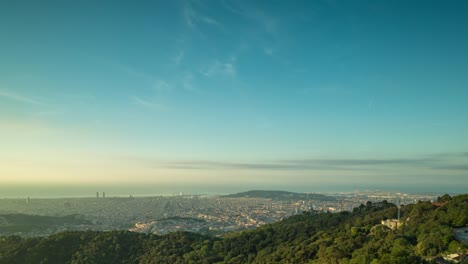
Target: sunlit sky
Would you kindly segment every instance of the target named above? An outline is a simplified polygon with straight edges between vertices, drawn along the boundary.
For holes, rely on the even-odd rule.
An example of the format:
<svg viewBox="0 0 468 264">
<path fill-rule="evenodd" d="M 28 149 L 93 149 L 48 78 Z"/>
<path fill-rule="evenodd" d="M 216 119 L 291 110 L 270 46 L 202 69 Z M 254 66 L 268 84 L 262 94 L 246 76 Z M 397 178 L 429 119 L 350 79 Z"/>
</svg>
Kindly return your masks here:
<svg viewBox="0 0 468 264">
<path fill-rule="evenodd" d="M 189 183 L 255 183 L 300 184 L 373 183 L 382 185 L 400 182 L 468 186 L 468 1 L 222 1 L 20 1 L 0 1 L 0 183 L 90 183 L 94 182 Z"/>
</svg>

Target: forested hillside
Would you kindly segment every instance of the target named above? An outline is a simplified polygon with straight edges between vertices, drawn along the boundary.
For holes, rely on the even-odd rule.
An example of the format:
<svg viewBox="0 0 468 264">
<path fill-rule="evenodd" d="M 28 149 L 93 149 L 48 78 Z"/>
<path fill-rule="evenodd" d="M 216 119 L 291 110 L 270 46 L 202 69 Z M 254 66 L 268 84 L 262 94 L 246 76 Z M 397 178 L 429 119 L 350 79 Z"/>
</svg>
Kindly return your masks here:
<svg viewBox="0 0 468 264">
<path fill-rule="evenodd" d="M 439 203 L 422 202 L 402 207 L 402 226 L 394 231 L 380 224 L 381 220 L 395 218 L 397 214 L 397 207 L 385 201 L 375 204 L 369 202 L 357 208 L 352 212 L 315 214 L 305 213 L 288 218 L 282 221 L 252 230 L 228 234 L 221 238 L 216 238 L 190 233 L 175 233 L 163 236 L 141 234 L 123 231 L 103 232 L 64 232 L 44 238 L 36 238 L 4 237 L 0 239 L 0 263 L 163 263 L 324 263 L 429 263 L 433 257 L 451 253 L 467 252 L 467 246 L 453 238 L 453 228 L 466 227 L 468 223 L 468 195 L 461 195 L 452 198 L 448 195 L 439 198 Z"/>
<path fill-rule="evenodd" d="M 313 193 L 299 193 L 284 191 L 257 190 L 248 191 L 234 194 L 225 195 L 221 197 L 230 198 L 246 198 L 244 197 L 253 198 L 263 198 L 277 200 L 294 200 L 311 199 L 323 201 L 334 201 L 337 199 L 334 197 L 321 194 Z"/>
</svg>

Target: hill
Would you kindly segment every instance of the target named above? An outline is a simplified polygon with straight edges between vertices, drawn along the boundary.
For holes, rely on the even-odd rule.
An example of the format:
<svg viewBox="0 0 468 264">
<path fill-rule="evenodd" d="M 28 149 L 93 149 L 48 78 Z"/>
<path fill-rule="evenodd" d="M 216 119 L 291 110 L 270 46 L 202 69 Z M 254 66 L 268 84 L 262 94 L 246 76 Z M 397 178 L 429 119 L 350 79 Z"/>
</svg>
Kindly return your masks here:
<svg viewBox="0 0 468 264">
<path fill-rule="evenodd" d="M 440 203 L 422 202 L 402 207 L 402 225 L 394 230 L 380 224 L 382 219 L 395 218 L 398 207 L 385 201 L 378 203 L 366 202 L 352 212 L 314 214 L 306 213 L 288 218 L 276 223 L 263 226 L 254 230 L 232 233 L 219 238 L 184 232 L 180 232 L 162 236 L 141 234 L 124 231 L 100 232 L 65 232 L 42 238 L 5 237 L 0 239 L 0 263 L 175 263 L 337 263 L 341 264 L 366 263 L 376 264 L 399 263 L 430 263 L 436 257 L 451 253 L 467 252 L 467 246 L 453 237 L 453 228 L 468 226 L 468 194 L 454 197 L 445 196 L 440 199 Z"/>
<path fill-rule="evenodd" d="M 336 199 L 335 197 L 312 193 L 300 193 L 284 191 L 268 190 L 252 190 L 250 191 L 233 194 L 221 196 L 227 198 L 263 198 L 277 200 L 310 200 L 331 201 L 335 201 Z"/>
</svg>

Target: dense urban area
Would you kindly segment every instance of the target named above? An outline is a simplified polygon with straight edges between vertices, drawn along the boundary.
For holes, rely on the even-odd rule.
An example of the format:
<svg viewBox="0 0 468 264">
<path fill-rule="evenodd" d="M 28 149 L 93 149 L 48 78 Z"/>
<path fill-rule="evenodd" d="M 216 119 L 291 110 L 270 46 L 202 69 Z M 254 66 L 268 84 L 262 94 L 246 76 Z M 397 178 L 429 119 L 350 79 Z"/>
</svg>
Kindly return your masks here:
<svg viewBox="0 0 468 264">
<path fill-rule="evenodd" d="M 172 196 L 138 197 L 106 197 L 105 193 L 98 193 L 92 198 L 36 199 L 32 197 L 27 197 L 20 199 L 0 199 L 0 235 L 19 235 L 25 237 L 44 236 L 63 231 L 76 230 L 80 231 L 87 230 L 101 231 L 118 230 L 127 230 L 144 233 L 165 234 L 177 231 L 187 231 L 213 235 L 217 235 L 227 232 L 254 228 L 305 212 L 317 213 L 350 211 L 369 201 L 378 202 L 385 200 L 391 203 L 403 205 L 420 201 L 433 201 L 437 198 L 437 194 L 415 194 L 395 192 L 369 191 L 362 191 L 350 193 L 336 193 L 327 195 L 311 193 L 297 193 L 278 191 L 250 191 L 236 194 L 211 196 L 181 194 Z"/>
<path fill-rule="evenodd" d="M 132 198 L 105 198 L 34 200 L 2 200 L 2 210 L 9 212 L 2 215 L 1 228 L 20 235 L 0 236 L 0 264 L 47 263 L 107 263 L 111 264 L 120 263 L 221 263 L 324 263 L 343 264 L 462 263 L 468 263 L 468 194 L 451 196 L 446 194 L 431 199 L 431 195 L 411 196 L 413 195 L 366 193 L 329 196 L 280 192 L 251 191 L 234 195 L 211 197 L 188 196 Z M 49 216 L 27 215 L 23 213 L 38 213 L 47 208 Z M 351 211 L 344 211 L 348 203 L 360 204 Z M 81 215 L 66 215 L 77 211 L 83 210 Z M 402 204 L 416 198 L 416 203 Z M 378 202 L 370 200 L 387 198 Z M 40 225 L 44 231 L 37 231 Z M 189 233 L 183 230 L 199 231 Z M 364 197 L 370 199 L 362 203 Z M 388 201 L 393 199 L 397 204 Z M 69 231 L 79 229 L 84 231 Z"/>
</svg>

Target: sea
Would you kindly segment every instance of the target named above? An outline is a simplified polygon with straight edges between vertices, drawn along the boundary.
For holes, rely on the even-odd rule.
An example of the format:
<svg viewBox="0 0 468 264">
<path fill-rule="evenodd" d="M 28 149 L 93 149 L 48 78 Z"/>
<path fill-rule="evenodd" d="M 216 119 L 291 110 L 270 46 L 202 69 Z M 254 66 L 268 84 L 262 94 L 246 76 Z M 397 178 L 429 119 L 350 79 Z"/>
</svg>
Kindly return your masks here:
<svg viewBox="0 0 468 264">
<path fill-rule="evenodd" d="M 165 184 L 150 183 L 146 184 L 138 183 L 128 183 L 122 184 L 118 183 L 102 184 L 22 184 L 14 183 L 0 184 L 0 199 L 5 198 L 75 198 L 96 197 L 97 191 L 101 196 L 104 191 L 107 197 L 136 197 L 159 196 L 192 195 L 202 195 L 211 196 L 222 195 L 241 192 L 252 190 L 278 190 L 296 192 L 303 192 L 327 194 L 375 191 L 390 192 L 436 194 L 460 194 L 467 193 L 468 189 L 466 185 L 459 185 L 401 184 L 388 185 L 378 184 L 285 184 L 278 185 L 274 184 L 207 184 L 197 183 L 185 184 L 181 183 L 177 184 Z"/>
</svg>

